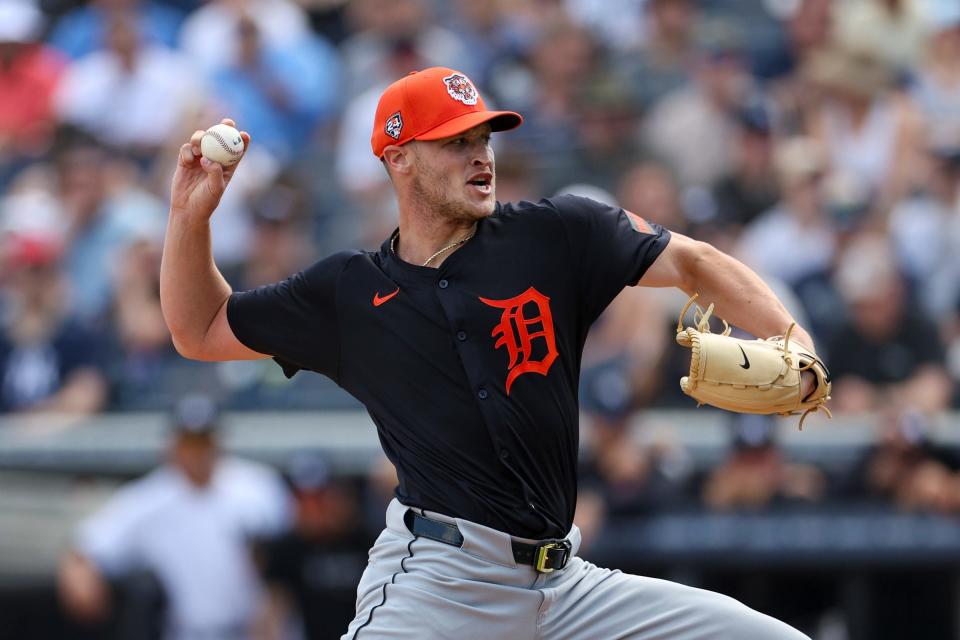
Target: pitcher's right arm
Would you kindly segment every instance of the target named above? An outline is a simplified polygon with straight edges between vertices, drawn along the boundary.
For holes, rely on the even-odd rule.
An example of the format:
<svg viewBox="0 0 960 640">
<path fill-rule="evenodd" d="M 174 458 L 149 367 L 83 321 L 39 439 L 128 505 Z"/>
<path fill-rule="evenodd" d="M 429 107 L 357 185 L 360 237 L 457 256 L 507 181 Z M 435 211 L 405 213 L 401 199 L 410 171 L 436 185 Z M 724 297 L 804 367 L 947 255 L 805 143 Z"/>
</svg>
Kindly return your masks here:
<svg viewBox="0 0 960 640">
<path fill-rule="evenodd" d="M 199 146 L 204 131 L 196 131 L 189 142 L 180 147 L 177 166 L 172 183 L 170 210 L 161 264 L 160 293 L 163 314 L 177 351 L 186 358 L 210 361 L 258 359 L 269 357 L 245 346 L 236 338 L 227 320 L 226 309 L 232 290 L 215 265 L 211 245 L 210 219 L 239 163 L 226 167 L 202 157 Z M 250 136 L 241 131 L 245 146 L 249 148 Z M 235 127 L 233 120 L 225 119 L 223 123 Z"/>
</svg>

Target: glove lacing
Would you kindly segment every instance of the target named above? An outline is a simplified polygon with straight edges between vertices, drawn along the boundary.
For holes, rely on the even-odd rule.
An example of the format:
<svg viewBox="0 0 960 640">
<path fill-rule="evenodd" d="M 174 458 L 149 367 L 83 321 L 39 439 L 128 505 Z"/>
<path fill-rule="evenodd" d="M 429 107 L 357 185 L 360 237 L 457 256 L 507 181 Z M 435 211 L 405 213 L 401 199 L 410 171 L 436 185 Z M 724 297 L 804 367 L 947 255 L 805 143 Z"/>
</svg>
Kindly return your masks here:
<svg viewBox="0 0 960 640">
<path fill-rule="evenodd" d="M 694 323 L 698 332 L 702 333 L 711 333 L 709 320 L 714 310 L 714 303 L 711 303 L 705 311 L 697 304 L 694 314 Z M 678 318 L 677 333 L 683 332 L 683 319 L 690 307 L 698 296 L 698 293 L 694 293 L 688 300 L 684 306 Z M 731 328 L 725 319 L 720 318 L 725 327 L 721 335 L 727 336 L 731 333 Z"/>
<path fill-rule="evenodd" d="M 786 365 L 799 373 L 812 369 L 817 360 L 812 360 L 805 365 L 798 367 L 793 367 L 793 360 L 789 347 L 789 341 L 796 322 L 791 322 L 784 336 L 775 336 L 767 339 L 771 341 L 778 341 L 782 338 L 784 342 L 782 349 Z M 711 333 L 709 321 L 715 307 L 712 302 L 705 311 L 697 304 L 694 313 L 694 323 L 698 332 L 702 333 Z M 798 430 L 802 431 L 804 421 L 808 415 L 823 410 L 832 420 L 832 413 L 824 403 L 831 398 L 827 396 L 818 401 L 816 405 L 804 411 L 799 421 Z M 684 332 L 683 319 L 689 309 L 694 303 L 699 294 L 695 292 L 685 304 L 678 319 L 677 333 Z M 726 336 L 730 334 L 731 328 L 725 319 L 721 319 L 725 328 L 721 335 Z M 792 415 L 789 413 L 784 413 L 780 415 Z"/>
<path fill-rule="evenodd" d="M 784 353 L 784 359 L 788 367 L 789 367 L 801 374 L 810 369 L 816 364 L 816 360 L 812 359 L 805 365 L 798 367 L 794 367 L 789 349 L 789 342 L 792 331 L 796 324 L 792 321 L 783 337 L 784 343 L 783 349 Z M 801 416 L 798 427 L 798 430 L 802 431 L 804 420 L 810 414 L 822 410 L 827 414 L 828 418 L 832 419 L 832 413 L 824 403 L 831 397 L 827 396 L 820 399 L 816 405 L 807 409 Z M 819 386 L 819 379 L 815 382 Z M 802 374 L 801 376 L 801 389 L 802 387 Z"/>
</svg>

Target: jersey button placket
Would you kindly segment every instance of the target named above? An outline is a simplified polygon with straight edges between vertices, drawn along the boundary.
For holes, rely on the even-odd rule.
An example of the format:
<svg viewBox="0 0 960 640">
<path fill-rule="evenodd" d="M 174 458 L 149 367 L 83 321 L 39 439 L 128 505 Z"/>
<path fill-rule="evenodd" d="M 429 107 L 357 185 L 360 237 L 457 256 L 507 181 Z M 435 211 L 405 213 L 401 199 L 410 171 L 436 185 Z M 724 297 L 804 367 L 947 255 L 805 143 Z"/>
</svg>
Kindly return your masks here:
<svg viewBox="0 0 960 640">
<path fill-rule="evenodd" d="M 449 286 L 449 282 L 445 279 L 441 279 L 438 283 L 439 288 L 444 289 L 445 289 Z"/>
<path fill-rule="evenodd" d="M 479 399 L 483 400 L 487 399 L 489 395 L 486 389 L 480 389 L 477 394 Z"/>
<path fill-rule="evenodd" d="M 467 335 L 465 331 L 461 330 L 457 332 L 456 336 L 458 340 L 462 342 L 467 340 Z"/>
</svg>

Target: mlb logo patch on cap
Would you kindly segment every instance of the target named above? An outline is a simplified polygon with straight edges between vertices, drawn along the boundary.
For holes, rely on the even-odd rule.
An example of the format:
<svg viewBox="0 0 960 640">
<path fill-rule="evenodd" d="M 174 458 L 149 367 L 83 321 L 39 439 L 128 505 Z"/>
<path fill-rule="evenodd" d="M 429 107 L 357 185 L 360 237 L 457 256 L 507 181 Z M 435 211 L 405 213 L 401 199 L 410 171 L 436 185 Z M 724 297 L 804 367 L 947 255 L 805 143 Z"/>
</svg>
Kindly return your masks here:
<svg viewBox="0 0 960 640">
<path fill-rule="evenodd" d="M 399 139 L 403 126 L 403 122 L 399 111 L 389 117 L 385 125 L 385 132 L 391 137 L 396 140 Z"/>
</svg>

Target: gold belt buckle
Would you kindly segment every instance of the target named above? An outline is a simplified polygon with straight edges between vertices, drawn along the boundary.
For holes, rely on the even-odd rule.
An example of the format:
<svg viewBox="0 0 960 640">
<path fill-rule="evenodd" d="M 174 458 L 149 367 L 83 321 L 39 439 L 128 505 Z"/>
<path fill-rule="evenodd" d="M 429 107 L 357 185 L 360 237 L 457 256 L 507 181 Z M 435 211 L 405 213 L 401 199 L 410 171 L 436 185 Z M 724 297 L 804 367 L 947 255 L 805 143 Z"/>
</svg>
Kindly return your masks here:
<svg viewBox="0 0 960 640">
<path fill-rule="evenodd" d="M 554 568 L 546 566 L 549 551 L 553 549 L 567 549 L 566 545 L 561 542 L 552 541 L 550 542 L 545 542 L 538 546 L 536 553 L 534 566 L 537 572 L 542 573 L 550 573 L 555 571 Z"/>
</svg>

